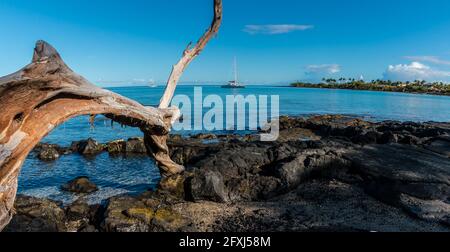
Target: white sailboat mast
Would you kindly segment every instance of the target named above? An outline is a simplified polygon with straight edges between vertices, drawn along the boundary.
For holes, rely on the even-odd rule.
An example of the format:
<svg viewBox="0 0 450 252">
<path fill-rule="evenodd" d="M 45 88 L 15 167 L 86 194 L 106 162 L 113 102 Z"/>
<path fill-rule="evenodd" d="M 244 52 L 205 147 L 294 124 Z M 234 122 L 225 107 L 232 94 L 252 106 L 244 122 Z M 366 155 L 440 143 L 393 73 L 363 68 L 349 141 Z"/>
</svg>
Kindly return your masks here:
<svg viewBox="0 0 450 252">
<path fill-rule="evenodd" d="M 235 82 L 236 86 L 238 84 L 238 80 L 237 65 L 237 59 L 238 58 L 234 57 L 234 66 Z"/>
</svg>

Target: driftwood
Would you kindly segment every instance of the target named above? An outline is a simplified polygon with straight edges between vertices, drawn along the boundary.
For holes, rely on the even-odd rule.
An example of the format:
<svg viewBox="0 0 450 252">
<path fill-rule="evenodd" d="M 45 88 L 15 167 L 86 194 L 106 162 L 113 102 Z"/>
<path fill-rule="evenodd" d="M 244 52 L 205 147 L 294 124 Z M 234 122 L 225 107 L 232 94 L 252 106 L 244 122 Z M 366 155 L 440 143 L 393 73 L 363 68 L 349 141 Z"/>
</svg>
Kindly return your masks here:
<svg viewBox="0 0 450 252">
<path fill-rule="evenodd" d="M 166 140 L 173 124 L 180 116 L 179 108 L 169 107 L 178 81 L 184 70 L 193 59 L 198 55 L 208 42 L 218 31 L 222 17 L 222 0 L 214 0 L 214 19 L 209 30 L 202 37 L 193 49 L 186 49 L 180 62 L 175 66 L 169 79 L 166 91 L 163 96 L 159 108 L 146 107 L 134 101 L 104 89 L 98 88 L 74 72 L 64 63 L 59 54 L 54 48 L 44 41 L 38 41 L 35 48 L 32 63 L 15 73 L 4 77 L 0 77 L 0 106 L 1 110 L 0 121 L 0 231 L 8 224 L 14 213 L 13 205 L 16 195 L 19 175 L 21 167 L 28 154 L 49 132 L 62 123 L 74 117 L 82 115 L 96 115 L 101 114 L 122 124 L 134 127 L 139 127 L 144 134 L 146 145 L 150 155 L 156 160 L 162 176 L 168 176 L 184 172 L 184 167 L 173 162 L 170 158 Z"/>
</svg>

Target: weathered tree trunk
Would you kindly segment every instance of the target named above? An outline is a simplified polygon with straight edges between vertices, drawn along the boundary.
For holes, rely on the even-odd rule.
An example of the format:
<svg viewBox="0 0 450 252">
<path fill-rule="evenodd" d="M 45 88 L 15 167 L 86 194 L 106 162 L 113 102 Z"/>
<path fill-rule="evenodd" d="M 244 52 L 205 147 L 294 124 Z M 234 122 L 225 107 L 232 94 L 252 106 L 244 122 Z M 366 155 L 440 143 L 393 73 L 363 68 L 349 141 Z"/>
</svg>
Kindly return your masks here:
<svg viewBox="0 0 450 252">
<path fill-rule="evenodd" d="M 221 0 L 214 0 L 214 20 L 210 28 L 200 40 L 195 48 L 186 50 L 181 61 L 182 68 L 175 68 L 169 79 L 167 90 L 163 96 L 160 108 L 145 107 L 136 102 L 109 91 L 97 87 L 75 73 L 65 64 L 56 50 L 44 41 L 38 41 L 35 48 L 32 63 L 28 65 L 16 73 L 0 78 L 0 107 L 2 112 L 0 116 L 0 231 L 8 224 L 14 213 L 13 205 L 15 200 L 20 169 L 27 156 L 39 141 L 58 125 L 71 118 L 82 115 L 93 115 L 102 114 L 111 119 L 132 127 L 139 127 L 144 134 L 149 153 L 155 158 L 160 169 L 162 177 L 184 172 L 184 168 L 171 160 L 166 142 L 167 136 L 174 121 L 178 119 L 180 115 L 178 108 L 168 107 L 179 79 L 185 68 L 192 60 L 205 46 L 210 39 L 219 29 L 222 13 L 222 5 Z"/>
</svg>

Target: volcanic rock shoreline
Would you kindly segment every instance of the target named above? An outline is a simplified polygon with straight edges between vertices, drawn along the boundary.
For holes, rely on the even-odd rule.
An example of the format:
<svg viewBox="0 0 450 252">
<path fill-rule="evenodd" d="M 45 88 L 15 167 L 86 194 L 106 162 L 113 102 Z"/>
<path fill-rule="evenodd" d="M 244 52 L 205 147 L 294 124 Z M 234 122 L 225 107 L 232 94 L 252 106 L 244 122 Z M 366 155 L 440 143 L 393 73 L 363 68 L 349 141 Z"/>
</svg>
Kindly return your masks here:
<svg viewBox="0 0 450 252">
<path fill-rule="evenodd" d="M 9 232 L 26 231 L 131 232 L 176 231 L 351 231 L 361 232 L 378 231 L 429 231 L 450 232 L 450 123 L 421 123 L 388 121 L 375 123 L 344 116 L 328 115 L 303 118 L 280 117 L 280 138 L 275 142 L 259 142 L 256 135 L 243 136 L 203 134 L 187 138 L 176 135 L 171 136 L 168 142 L 173 160 L 186 166 L 187 170 L 184 174 L 162 179 L 157 191 L 149 191 L 137 196 L 123 195 L 110 198 L 102 205 L 91 205 L 79 200 L 68 206 L 46 199 L 18 196 L 15 207 L 17 213 L 5 231 Z M 75 152 L 85 155 L 94 155 L 107 150 L 111 155 L 135 153 L 145 153 L 145 147 L 139 138 L 100 144 L 92 139 L 75 143 L 69 149 L 47 144 L 38 145 L 34 153 L 43 160 L 52 160 Z"/>
</svg>

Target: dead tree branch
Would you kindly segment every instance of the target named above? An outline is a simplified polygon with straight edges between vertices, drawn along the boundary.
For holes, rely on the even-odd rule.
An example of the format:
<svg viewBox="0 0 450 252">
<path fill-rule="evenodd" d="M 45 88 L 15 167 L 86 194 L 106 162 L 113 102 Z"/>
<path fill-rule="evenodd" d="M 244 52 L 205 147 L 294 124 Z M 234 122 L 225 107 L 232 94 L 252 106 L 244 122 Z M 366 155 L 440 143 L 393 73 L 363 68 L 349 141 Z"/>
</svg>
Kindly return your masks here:
<svg viewBox="0 0 450 252">
<path fill-rule="evenodd" d="M 214 0 L 214 17 L 210 27 L 209 28 L 198 41 L 195 46 L 191 48 L 191 42 L 187 47 L 183 53 L 183 55 L 179 62 L 175 65 L 173 67 L 172 71 L 168 80 L 166 88 L 160 102 L 159 108 L 166 108 L 169 106 L 174 94 L 175 90 L 180 78 L 185 70 L 188 66 L 201 52 L 205 47 L 210 40 L 217 34 L 221 25 L 222 19 L 222 0 Z"/>
</svg>

